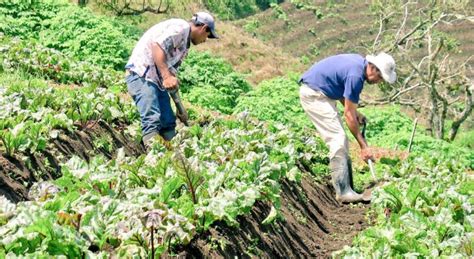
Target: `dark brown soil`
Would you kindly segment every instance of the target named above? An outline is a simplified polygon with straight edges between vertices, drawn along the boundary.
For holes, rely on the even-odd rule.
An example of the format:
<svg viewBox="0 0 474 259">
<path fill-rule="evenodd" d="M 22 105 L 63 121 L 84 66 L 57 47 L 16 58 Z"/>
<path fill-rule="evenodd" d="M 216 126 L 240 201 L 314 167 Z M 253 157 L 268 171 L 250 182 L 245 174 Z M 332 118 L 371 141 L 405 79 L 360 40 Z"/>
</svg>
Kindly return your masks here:
<svg viewBox="0 0 474 259">
<path fill-rule="evenodd" d="M 102 154 L 110 159 L 115 154 L 109 150 L 116 150 L 123 147 L 126 154 L 130 156 L 137 156 L 145 151 L 143 147 L 140 143 L 135 143 L 125 136 L 124 129 L 121 125 L 110 126 L 106 123 L 102 121 L 95 121 L 87 124 L 83 129 L 72 132 L 63 131 L 58 138 L 51 141 L 44 152 L 32 154 L 22 154 L 16 153 L 13 158 L 0 153 L 0 194 L 15 202 L 26 200 L 29 187 L 35 182 L 42 180 L 55 179 L 61 176 L 61 172 L 60 163 L 66 161 L 74 155 L 78 156 L 88 161 L 90 157 L 98 154 Z M 98 138 L 107 139 L 111 148 L 107 151 L 104 147 L 95 147 Z"/>
<path fill-rule="evenodd" d="M 240 226 L 235 228 L 229 227 L 224 224 L 217 224 L 207 233 L 191 243 L 179 256 L 194 258 L 247 258 L 251 257 L 266 258 L 325 258 L 330 257 L 332 252 L 342 249 L 346 245 L 350 245 L 354 236 L 369 225 L 366 220 L 366 210 L 369 205 L 341 205 L 335 199 L 332 187 L 316 183 L 311 177 L 305 177 L 299 185 L 285 180 L 282 184 L 283 190 L 281 194 L 282 206 L 281 211 L 284 219 L 266 226 L 261 223 L 270 212 L 271 206 L 264 202 L 257 202 L 249 215 L 238 219 Z"/>
</svg>

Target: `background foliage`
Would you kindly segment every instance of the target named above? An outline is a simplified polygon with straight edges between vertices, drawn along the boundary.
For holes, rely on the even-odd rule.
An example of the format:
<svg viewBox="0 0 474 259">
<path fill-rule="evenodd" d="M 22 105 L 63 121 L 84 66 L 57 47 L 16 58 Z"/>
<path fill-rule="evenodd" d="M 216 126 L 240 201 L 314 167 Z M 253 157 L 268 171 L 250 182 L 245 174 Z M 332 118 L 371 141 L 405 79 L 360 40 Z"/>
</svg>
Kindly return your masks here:
<svg viewBox="0 0 474 259">
<path fill-rule="evenodd" d="M 0 2 L 0 16 L 3 20 L 0 24 L 0 31 L 7 36 L 18 37 L 25 40 L 41 42 L 45 47 L 49 47 L 60 51 L 64 54 L 79 60 L 106 67 L 122 70 L 130 54 L 135 42 L 141 34 L 140 30 L 123 22 L 119 21 L 112 17 L 94 15 L 88 8 L 82 8 L 59 2 L 20 1 L 16 2 Z"/>
<path fill-rule="evenodd" d="M 178 74 L 180 81 L 180 88 L 184 95 L 191 103 L 208 108 L 217 110 L 224 113 L 230 114 L 237 103 L 237 98 L 242 94 L 249 91 L 251 87 L 241 74 L 235 72 L 230 64 L 221 58 L 213 57 L 210 53 L 204 52 L 190 51 L 189 55 L 183 63 Z"/>
<path fill-rule="evenodd" d="M 206 7 L 215 14 L 222 19 L 236 19 L 245 17 L 253 14 L 260 10 L 264 10 L 270 7 L 271 4 L 276 3 L 280 3 L 284 0 L 204 0 Z"/>
<path fill-rule="evenodd" d="M 246 111 L 251 115 L 261 120 L 279 122 L 298 130 L 309 127 L 313 127 L 303 110 L 300 104 L 299 97 L 299 85 L 297 82 L 299 79 L 299 75 L 295 74 L 291 74 L 286 77 L 280 77 L 265 81 L 261 83 L 254 89 L 243 96 L 239 97 L 237 106 L 235 108 L 236 113 Z"/>
</svg>

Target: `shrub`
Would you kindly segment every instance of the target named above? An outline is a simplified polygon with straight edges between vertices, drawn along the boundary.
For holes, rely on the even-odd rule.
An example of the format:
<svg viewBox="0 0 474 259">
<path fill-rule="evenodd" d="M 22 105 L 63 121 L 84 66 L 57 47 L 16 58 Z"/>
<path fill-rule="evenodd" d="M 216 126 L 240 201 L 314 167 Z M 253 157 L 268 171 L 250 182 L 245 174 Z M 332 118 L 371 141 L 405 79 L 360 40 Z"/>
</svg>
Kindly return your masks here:
<svg viewBox="0 0 474 259">
<path fill-rule="evenodd" d="M 201 52 L 191 51 L 189 55 L 185 60 L 180 69 L 179 75 L 181 90 L 184 96 L 189 96 L 189 100 L 193 103 L 204 107 L 218 110 L 224 113 L 231 113 L 237 102 L 237 98 L 244 93 L 248 92 L 252 88 L 242 75 L 234 71 L 231 65 L 221 58 L 212 57 L 208 52 Z"/>
<path fill-rule="evenodd" d="M 297 82 L 297 75 L 293 74 L 288 77 L 280 77 L 262 82 L 253 90 L 238 99 L 238 103 L 235 109 L 235 114 L 246 110 L 253 116 L 261 120 L 280 122 L 284 124 L 289 125 L 293 128 L 299 130 L 305 127 L 313 127 L 303 110 L 299 101 L 299 86 Z"/>
</svg>

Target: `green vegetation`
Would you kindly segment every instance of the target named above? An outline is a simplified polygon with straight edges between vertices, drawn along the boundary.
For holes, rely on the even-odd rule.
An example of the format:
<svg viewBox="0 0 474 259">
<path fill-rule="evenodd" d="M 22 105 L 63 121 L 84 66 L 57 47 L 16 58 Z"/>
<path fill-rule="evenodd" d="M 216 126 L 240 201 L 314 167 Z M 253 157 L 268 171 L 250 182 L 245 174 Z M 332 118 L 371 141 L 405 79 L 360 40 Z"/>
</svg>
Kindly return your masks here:
<svg viewBox="0 0 474 259">
<path fill-rule="evenodd" d="M 167 251 L 172 252 L 174 246 L 188 243 L 194 235 L 208 229 L 214 221 L 224 221 L 231 225 L 237 224 L 236 216 L 248 213 L 257 200 L 270 201 L 274 208 L 263 222 L 270 223 L 278 217 L 280 180 L 285 178 L 298 182 L 302 174 L 296 166 L 297 161 L 315 169 L 324 158 L 320 144 L 313 137 L 297 135 L 280 124 L 264 124 L 241 114 L 238 121 L 217 119 L 209 120 L 203 128 L 198 124 L 182 130 L 174 140 L 175 151 L 167 151 L 157 143 L 148 154 L 137 157 L 125 157 L 120 149 L 111 161 L 101 156 L 93 157 L 87 162 L 75 157 L 63 164 L 60 178 L 35 184 L 30 190 L 31 201 L 12 204 L 2 197 L 0 211 L 0 255 L 42 257 L 62 255 L 71 257 L 92 256 L 104 256 L 112 252 L 121 256 L 159 256 Z M 43 152 L 52 141 L 57 139 L 61 131 L 82 130 L 89 122 L 103 121 L 111 125 L 118 122 L 135 125 L 139 117 L 132 102 L 119 97 L 123 84 L 119 80 L 119 74 L 106 64 L 116 62 L 112 59 L 100 64 L 91 59 L 79 61 L 71 53 L 79 49 L 65 48 L 69 39 L 67 34 L 63 41 L 45 46 L 38 44 L 32 29 L 18 34 L 6 33 L 2 37 L 3 47 L 1 53 L 3 60 L 0 81 L 0 106 L 3 112 L 0 118 L 1 149 L 7 157 L 18 158 Z M 206 53 L 191 52 L 180 73 L 183 93 L 192 102 L 231 114 L 240 95 L 250 90 L 250 85 L 225 62 Z M 114 47 L 104 44 L 86 44 L 80 55 L 94 57 Z M 93 140 L 94 148 L 112 152 L 112 140 L 106 137 L 98 137 Z M 58 7 L 58 13 L 66 10 L 74 14 L 82 12 L 68 5 Z M 51 39 L 58 35 L 58 27 L 49 26 Z M 85 40 L 95 31 L 83 31 Z M 26 5 L 27 10 L 35 9 L 32 5 Z M 46 19 L 38 21 L 41 25 L 45 24 Z M 65 24 L 75 24 L 66 19 Z M 57 83 L 76 84 L 68 86 Z M 135 139 L 136 132 L 129 137 Z"/>
<path fill-rule="evenodd" d="M 400 176 L 374 193 L 375 198 L 371 204 L 371 208 L 376 216 L 375 225 L 362 232 L 354 241 L 353 247 L 348 247 L 336 254 L 346 257 L 365 257 L 369 256 L 382 257 L 401 257 L 405 256 L 428 257 L 456 257 L 465 258 L 473 256 L 472 234 L 474 217 L 472 213 L 474 201 L 472 200 L 473 190 L 465 187 L 474 185 L 472 178 L 465 174 L 467 168 L 454 159 L 445 156 L 443 151 L 409 159 L 398 169 Z"/>
<path fill-rule="evenodd" d="M 2 74 L 0 81 L 0 106 L 2 110 L 0 117 L 0 136 L 7 155 L 12 156 L 20 150 L 31 154 L 45 150 L 50 139 L 56 139 L 60 130 L 72 131 L 77 128 L 83 128 L 90 120 L 102 120 L 109 123 L 114 123 L 120 121 L 128 123 L 139 118 L 133 105 L 124 101 L 107 89 L 94 86 L 75 88 L 57 88 L 53 87 L 43 80 L 18 76 L 7 76 Z"/>
<path fill-rule="evenodd" d="M 13 1 L 0 4 L 0 16 L 2 20 L 0 27 L 0 32 L 11 37 L 17 36 L 24 40 L 41 42 L 43 46 L 61 51 L 65 55 L 72 57 L 77 60 L 84 61 L 106 67 L 122 70 L 136 41 L 140 35 L 141 31 L 124 23 L 109 17 L 93 15 L 87 8 L 80 8 L 64 3 L 33 1 Z"/>
<path fill-rule="evenodd" d="M 77 158 L 70 159 L 63 167 L 63 176 L 55 181 L 39 183 L 31 188 L 30 196 L 35 200 L 14 205 L 3 199 L 0 214 L 3 221 L 0 231 L 3 238 L 0 244 L 0 253 L 14 255 L 48 256 L 61 254 L 72 257 L 81 254 L 103 256 L 111 250 L 122 256 L 141 256 L 160 255 L 166 250 L 170 252 L 175 244 L 187 244 L 197 232 L 208 229 L 215 220 L 223 220 L 232 225 L 237 224 L 236 216 L 249 212 L 256 200 L 268 200 L 279 209 L 279 182 L 283 177 L 297 182 L 302 175 L 295 165 L 296 159 L 306 159 L 321 155 L 317 145 L 304 145 L 289 131 L 281 126 L 269 126 L 243 118 L 239 121 L 215 120 L 204 128 L 197 125 L 182 131 L 174 141 L 178 149 L 169 152 L 157 143 L 149 154 L 134 158 L 125 157 L 120 150 L 115 160 L 107 161 L 102 157 L 96 157 L 88 163 Z M 265 222 L 271 222 L 276 215 L 271 215 Z M 154 233 L 157 238 L 150 238 L 150 233 Z M 6 214 L 12 215 L 5 219 Z M 22 236 L 28 233 L 28 238 Z"/>
<path fill-rule="evenodd" d="M 180 82 L 180 88 L 186 98 L 192 103 L 197 105 L 229 114 L 231 113 L 237 102 L 237 98 L 244 93 L 249 91 L 251 87 L 241 74 L 235 72 L 229 63 L 220 58 L 213 57 L 208 53 L 203 53 L 191 51 L 188 57 L 180 68 L 179 76 Z"/>
<path fill-rule="evenodd" d="M 411 155 L 405 162 L 395 157 L 382 158 L 376 165 L 378 176 L 390 179 L 391 183 L 379 189 L 376 189 L 372 212 L 376 217 L 375 225 L 362 233 L 355 239 L 353 248 L 347 247 L 335 256 L 360 257 L 374 256 L 379 257 L 395 257 L 411 254 L 419 256 L 472 256 L 472 243 L 469 236 L 472 231 L 472 191 L 468 188 L 474 183 L 466 172 L 474 169 L 474 152 L 469 149 L 427 136 L 422 127 L 418 126 Z M 264 82 L 255 89 L 240 98 L 235 111 L 247 111 L 252 115 L 263 120 L 278 121 L 297 129 L 307 129 L 311 127 L 299 104 L 297 78 L 279 78 Z M 399 106 L 361 109 L 369 121 L 366 136 L 370 144 L 382 147 L 407 150 L 413 125 L 413 121 L 401 112 Z M 371 182 L 369 174 L 355 174 L 356 188 Z"/>
<path fill-rule="evenodd" d="M 123 73 L 114 70 L 109 68 L 105 68 L 86 62 L 78 61 L 69 57 L 57 50 L 46 47 L 34 41 L 22 40 L 14 37 L 14 39 L 0 35 L 0 57 L 3 61 L 0 65 L 0 71 L 4 71 L 10 73 L 14 73 L 19 71 L 42 78 L 53 80 L 58 83 L 101 86 L 102 87 L 107 86 L 111 88 L 125 89 L 125 85 L 122 81 Z"/>
<path fill-rule="evenodd" d="M 303 110 L 300 104 L 299 97 L 299 86 L 297 82 L 299 80 L 298 75 L 294 74 L 285 77 L 281 77 L 265 81 L 260 84 L 254 89 L 238 99 L 238 103 L 235 109 L 235 113 L 247 111 L 251 115 L 261 120 L 279 122 L 289 126 L 297 130 L 302 130 L 313 127 Z"/>
<path fill-rule="evenodd" d="M 273 4 L 284 2 L 281 0 L 205 0 L 204 2 L 207 8 L 218 16 L 222 19 L 236 19 L 245 17 L 253 14 L 260 10 L 263 10 L 268 8 Z"/>
<path fill-rule="evenodd" d="M 365 114 L 369 121 L 367 128 L 366 136 L 370 144 L 381 147 L 403 150 L 408 150 L 409 143 L 413 126 L 413 120 L 401 112 L 399 106 L 387 107 L 365 108 L 360 110 Z M 426 131 L 422 126 L 418 125 L 416 131 L 412 146 L 412 152 L 414 156 L 426 154 L 437 151 L 444 153 L 443 157 L 448 157 L 450 159 L 455 159 L 468 168 L 474 169 L 474 151 L 470 148 L 457 145 L 441 140 L 433 138 L 425 133 Z"/>
<path fill-rule="evenodd" d="M 29 193 L 30 201 L 14 204 L 0 195 L 0 257 L 107 257 L 112 254 L 121 257 L 150 257 L 170 254 L 219 222 L 234 226 L 238 225 L 238 216 L 248 215 L 257 201 L 263 201 L 272 207 L 261 223 L 268 224 L 279 218 L 281 181 L 286 180 L 298 183 L 306 170 L 314 176 L 327 176 L 327 148 L 316 135 L 299 102 L 297 82 L 299 75 L 293 74 L 265 81 L 253 89 L 241 74 L 235 72 L 229 63 L 208 53 L 191 51 L 180 69 L 179 78 L 184 99 L 199 107 L 188 109 L 194 124 L 180 129 L 169 150 L 159 143 L 154 143 L 150 151 L 137 157 L 127 157 L 122 149 L 114 150 L 114 140 L 108 136 L 93 136 L 92 147 L 110 155 L 111 159 L 100 156 L 91 156 L 88 162 L 76 157 L 69 159 L 63 158 L 59 178 L 33 184 Z M 114 18 L 95 15 L 86 8 L 79 8 L 65 1 L 10 1 L 0 3 L 0 154 L 2 159 L 21 160 L 46 151 L 61 133 L 79 131 L 98 121 L 111 125 L 129 125 L 125 131 L 127 140 L 140 142 L 138 113 L 130 98 L 124 98 L 123 66 L 141 31 Z M 378 174 L 391 181 L 374 190 L 374 200 L 371 206 L 372 226 L 358 235 L 351 246 L 337 252 L 335 256 L 354 257 L 473 257 L 473 180 L 474 158 L 472 130 L 461 134 L 465 142 L 455 141 L 451 143 L 428 136 L 422 127 L 418 126 L 410 156 L 404 159 L 390 157 L 381 159 L 376 165 Z M 368 117 L 367 140 L 372 145 L 401 150 L 407 149 L 413 121 L 396 106 L 365 108 L 361 111 Z M 212 10 L 222 17 L 235 19 L 272 6 L 273 14 L 284 20 L 289 15 L 274 1 L 222 1 L 203 1 Z M 291 1 L 296 8 L 313 11 L 317 19 L 324 17 L 323 13 L 307 1 Z M 246 253 L 258 252 L 260 240 L 252 237 Z M 255 32 L 262 24 L 256 19 L 248 23 L 247 30 Z M 319 55 L 321 49 L 317 44 L 312 47 L 312 55 Z M 302 224 L 311 219 L 300 214 L 298 221 Z M 218 112 L 231 115 L 221 117 Z"/>
</svg>

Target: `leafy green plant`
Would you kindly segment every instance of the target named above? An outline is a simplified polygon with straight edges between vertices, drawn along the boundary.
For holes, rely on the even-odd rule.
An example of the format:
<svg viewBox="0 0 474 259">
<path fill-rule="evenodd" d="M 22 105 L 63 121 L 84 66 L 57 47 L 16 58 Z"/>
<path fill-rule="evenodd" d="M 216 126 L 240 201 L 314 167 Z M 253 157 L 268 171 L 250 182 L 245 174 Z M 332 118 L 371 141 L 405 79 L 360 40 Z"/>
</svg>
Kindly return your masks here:
<svg viewBox="0 0 474 259">
<path fill-rule="evenodd" d="M 312 11 L 316 18 L 319 19 L 323 18 L 323 13 L 320 8 L 317 7 L 312 4 L 312 1 L 302 0 L 292 0 L 290 1 L 297 9 L 306 10 Z"/>
<path fill-rule="evenodd" d="M 74 57 L 78 60 L 85 61 L 105 67 L 111 67 L 117 70 L 122 70 L 128 58 L 133 47 L 141 32 L 137 30 L 132 35 L 126 35 L 127 29 L 121 29 L 126 26 L 108 17 L 102 17 L 92 14 L 88 9 L 71 6 L 67 8 L 62 8 L 60 13 L 50 20 L 47 21 L 48 29 L 40 33 L 40 40 L 45 46 L 59 50 Z"/>
<path fill-rule="evenodd" d="M 108 136 L 103 137 L 99 137 L 94 139 L 93 143 L 95 148 L 100 149 L 102 149 L 109 153 L 112 153 L 114 147 L 113 140 L 110 136 L 106 135 Z"/>
<path fill-rule="evenodd" d="M 89 9 L 77 7 L 66 2 L 55 1 L 50 3 L 38 1 L 11 1 L 0 4 L 0 16 L 5 17 L 0 24 L 0 31 L 7 36 L 18 36 L 23 40 L 32 41 L 37 40 L 47 47 L 52 48 L 78 60 L 84 61 L 105 68 L 111 68 L 122 70 L 134 44 L 140 35 L 141 31 L 127 24 L 110 17 L 94 15 Z"/>
<path fill-rule="evenodd" d="M 204 107 L 217 110 L 226 113 L 230 113 L 235 105 L 238 97 L 244 93 L 249 91 L 251 87 L 241 74 L 235 72 L 229 63 L 225 62 L 222 58 L 217 58 L 210 55 L 211 53 L 191 51 L 189 55 L 181 67 L 178 75 L 180 80 L 180 86 L 184 97 L 194 104 Z"/>
<path fill-rule="evenodd" d="M 281 0 L 221 0 L 213 1 L 209 0 L 205 0 L 204 3 L 209 10 L 216 14 L 223 19 L 236 19 L 245 17 L 251 15 L 255 13 L 259 10 L 264 10 L 270 7 L 271 4 L 284 2 Z"/>
<path fill-rule="evenodd" d="M 400 168 L 400 177 L 392 180 L 392 182 L 378 190 L 372 203 L 372 207 L 377 217 L 376 224 L 364 231 L 355 239 L 352 247 L 347 247 L 334 256 L 361 257 L 369 256 L 396 257 L 412 255 L 417 256 L 429 256 L 468 257 L 472 256 L 472 250 L 470 240 L 473 227 L 472 222 L 473 216 L 472 203 L 468 194 L 459 191 L 469 176 L 465 174 L 466 167 L 455 160 L 450 160 L 439 152 L 435 157 L 433 154 L 421 156 L 405 161 Z"/>
<path fill-rule="evenodd" d="M 364 108 L 360 110 L 368 119 L 367 129 L 366 133 L 369 144 L 403 150 L 407 150 L 410 140 L 413 127 L 413 121 L 401 111 L 399 106 L 390 106 L 386 107 Z M 427 135 L 425 128 L 418 124 L 412 146 L 412 152 L 416 154 L 424 154 L 428 152 L 441 151 L 450 159 L 456 159 L 467 167 L 474 168 L 474 152 L 468 148 L 457 145 L 441 140 L 435 139 Z"/>
<path fill-rule="evenodd" d="M 92 120 L 106 120 L 111 122 L 136 121 L 138 117 L 133 105 L 115 97 L 109 90 L 92 86 L 73 89 L 60 89 L 52 87 L 42 80 L 35 80 L 19 78 L 13 80 L 6 78 L 0 77 L 0 108 L 3 112 L 0 116 L 0 138 L 7 155 L 11 156 L 17 152 L 24 152 L 32 154 L 45 150 L 50 139 L 58 138 L 59 130 L 73 131 L 77 126 L 84 127 Z M 106 149 L 110 152 L 112 147 L 103 141 L 96 141 L 97 147 Z M 5 88 L 3 84 L 10 80 Z"/>
<path fill-rule="evenodd" d="M 38 35 L 38 31 L 42 30 L 46 26 L 41 23 L 45 20 L 51 19 L 57 15 L 65 5 L 65 3 L 60 1 L 2 1 L 0 4 L 0 16 L 2 17 L 2 21 L 0 24 L 0 32 L 9 36 L 18 36 L 24 38 L 36 38 Z"/>
<path fill-rule="evenodd" d="M 243 29 L 249 33 L 255 34 L 257 30 L 260 26 L 260 24 L 259 20 L 255 19 L 251 19 L 244 25 Z"/>
<path fill-rule="evenodd" d="M 174 245 L 188 243 L 197 231 L 207 230 L 214 221 L 222 220 L 235 226 L 237 216 L 248 213 L 257 200 L 266 200 L 272 203 L 274 208 L 264 223 L 277 219 L 279 205 L 279 181 L 284 177 L 297 182 L 301 177 L 295 162 L 300 159 L 311 159 L 322 155 L 310 137 L 303 143 L 290 131 L 281 125 L 267 126 L 250 118 L 235 120 L 214 119 L 205 127 L 196 126 L 182 129 L 174 140 L 174 150 L 168 150 L 156 142 L 149 153 L 138 158 L 126 157 L 121 149 L 114 160 L 108 161 L 103 157 L 94 157 L 87 163 L 76 156 L 63 165 L 63 176 L 52 183 L 42 183 L 33 188 L 30 196 L 33 201 L 21 202 L 14 208 L 9 209 L 10 217 L 1 217 L 0 233 L 4 238 L 0 242 L 0 248 L 5 254 L 24 255 L 34 254 L 43 256 L 61 254 L 72 256 L 78 253 L 99 255 L 106 252 L 115 251 L 123 256 L 129 256 L 139 254 L 143 256 L 160 255 L 166 251 L 170 251 Z M 21 223 L 17 219 L 25 214 L 30 215 L 31 221 Z M 45 218 L 44 227 L 29 227 L 31 222 L 41 222 Z M 50 239 L 53 248 L 47 249 L 37 244 L 48 244 Z M 25 230 L 36 239 L 26 239 L 23 235 Z M 61 250 L 53 246 L 58 243 L 66 244 Z M 73 238 L 78 240 L 73 246 L 69 241 Z M 48 228 L 55 228 L 53 232 L 44 233 Z"/>
<path fill-rule="evenodd" d="M 68 57 L 54 49 L 47 48 L 35 42 L 13 39 L 0 35 L 0 56 L 4 61 L 0 65 L 2 71 L 15 72 L 19 70 L 35 76 L 53 80 L 60 83 L 88 85 L 90 84 L 105 87 L 125 89 L 125 85 L 121 73 L 111 69 L 99 67 L 86 62 L 79 62 Z"/>
<path fill-rule="evenodd" d="M 272 12 L 275 17 L 275 18 L 283 20 L 288 26 L 290 21 L 287 14 L 285 11 L 279 4 L 275 3 L 271 3 L 270 6 L 272 8 Z"/>
<path fill-rule="evenodd" d="M 313 127 L 309 120 L 306 116 L 300 104 L 298 92 L 299 90 L 299 86 L 297 82 L 298 78 L 297 74 L 293 74 L 288 77 L 281 77 L 262 82 L 255 89 L 240 97 L 237 101 L 237 105 L 234 110 L 235 113 L 246 111 L 251 115 L 261 120 L 278 122 L 283 123 L 297 130 Z"/>
<path fill-rule="evenodd" d="M 26 148 L 28 141 L 23 128 L 24 124 L 18 124 L 14 129 L 10 130 L 6 130 L 0 131 L 0 139 L 1 139 L 7 155 L 11 157 L 17 151 L 26 149 Z"/>
</svg>

